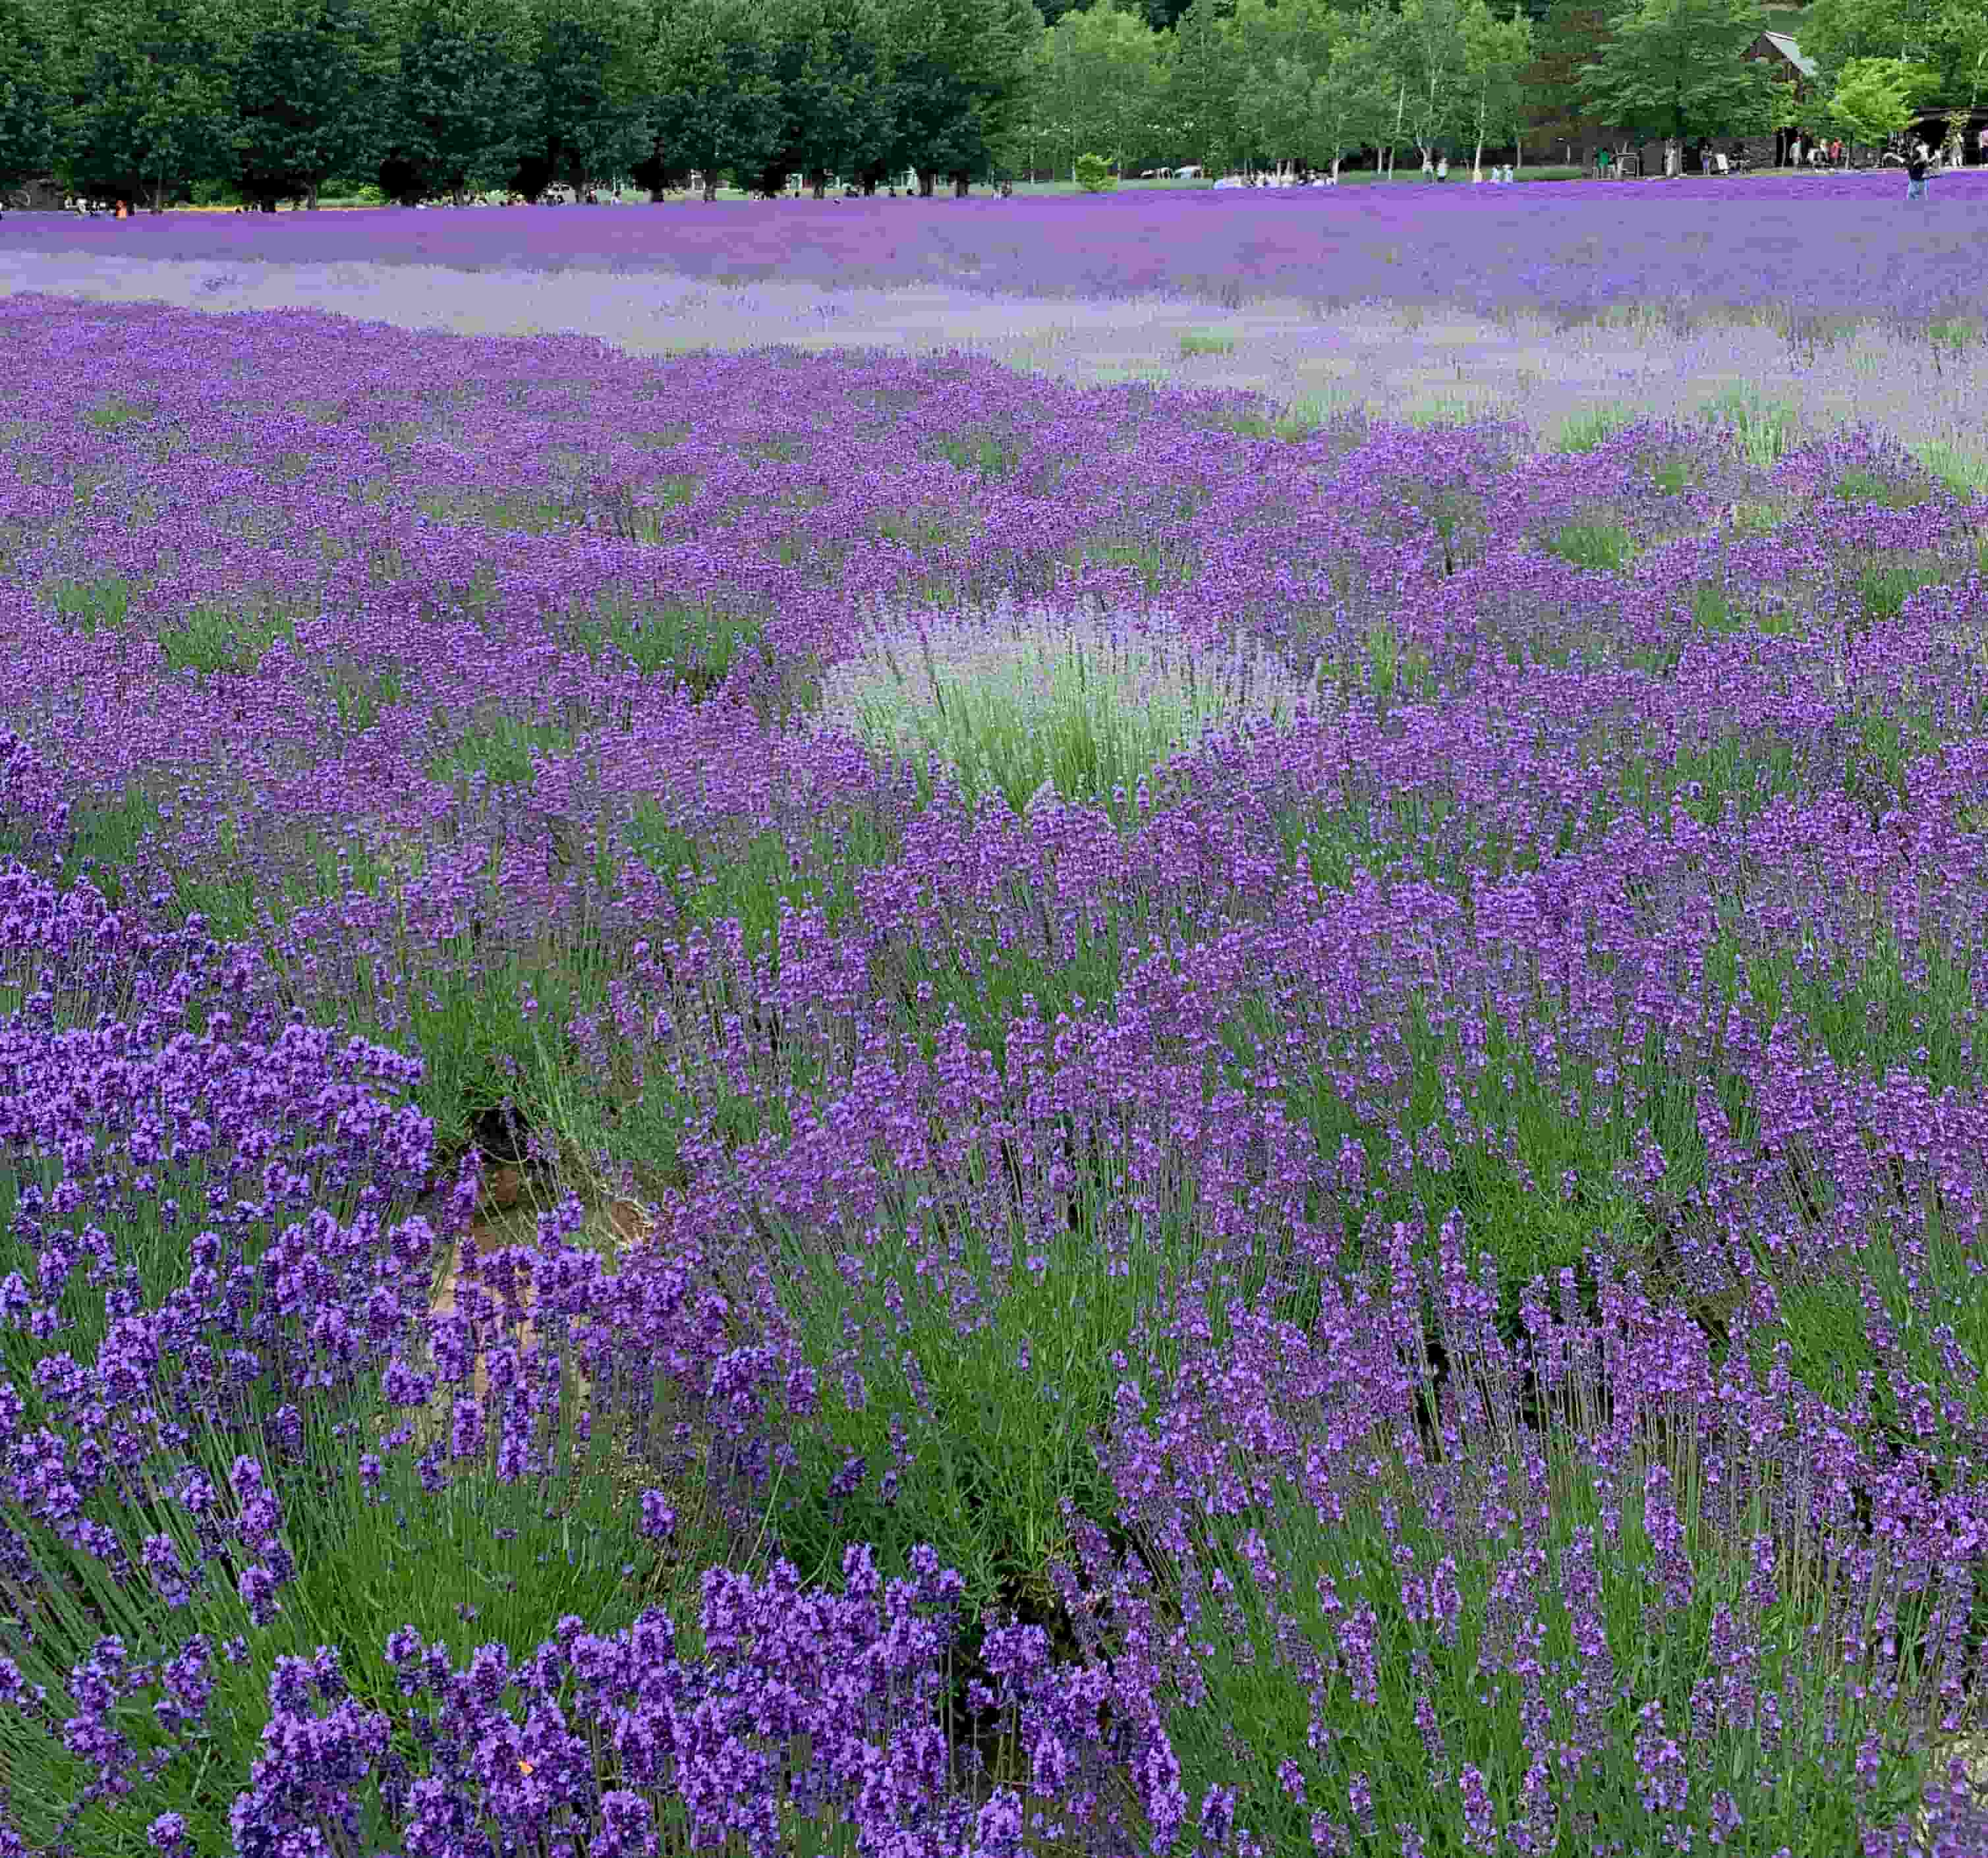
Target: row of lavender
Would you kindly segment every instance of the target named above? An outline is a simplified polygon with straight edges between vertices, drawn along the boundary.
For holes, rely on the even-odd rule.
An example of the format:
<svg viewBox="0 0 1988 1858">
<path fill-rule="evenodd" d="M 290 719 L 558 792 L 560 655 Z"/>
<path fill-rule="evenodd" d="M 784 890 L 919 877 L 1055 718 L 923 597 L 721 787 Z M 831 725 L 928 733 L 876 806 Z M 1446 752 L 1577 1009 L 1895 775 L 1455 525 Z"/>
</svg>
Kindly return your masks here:
<svg viewBox="0 0 1988 1858">
<path fill-rule="evenodd" d="M 1898 1848 L 1934 1732 L 1963 1725 L 1975 1680 L 1982 1320 L 1971 1307 L 1983 1134 L 1973 1032 L 1983 890 L 1984 525 L 1882 444 L 1836 439 L 1755 472 L 1709 435 L 1635 427 L 1574 460 L 1526 460 L 1513 431 L 1262 430 L 1233 400 L 1050 390 L 958 363 L 629 364 L 587 344 L 451 343 L 286 318 L 211 321 L 17 302 L 4 336 L 52 383 L 11 434 L 23 468 L 0 492 L 15 738 L 0 775 L 8 837 L 41 873 L 8 880 L 12 1273 L 5 1281 L 8 1778 L 29 1849 L 653 1852 L 705 1834 L 756 1850 L 1486 1850 L 1686 1834 L 1739 1850 Z M 1273 644 L 1318 696 L 1290 726 L 1232 731 L 1094 804 L 979 807 L 810 718 L 814 685 L 878 620 L 946 647 L 949 610 L 1008 593 Z M 492 1092 L 637 1177 L 657 1201 L 653 1242 L 607 1269 L 563 1202 L 529 1245 L 472 1256 L 448 1315 L 429 1292 L 475 1201 L 451 1145 Z"/>
<path fill-rule="evenodd" d="M 1027 200 L 677 202 L 610 214 L 343 212 L 299 217 L 174 213 L 123 221 L 19 215 L 0 229 L 0 251 L 282 265 L 441 265 L 458 272 L 575 271 L 739 282 L 813 282 L 829 290 L 938 284 L 961 298 L 1125 298 L 1151 292 L 1232 304 L 1270 296 L 1328 304 L 1418 302 L 1490 310 L 1508 305 L 1584 316 L 1637 303 L 1693 316 L 1742 305 L 1796 323 L 1882 314 L 1909 326 L 1945 315 L 1979 316 L 1977 216 L 1988 197 L 1988 173 L 1973 168 L 1939 175 L 1923 212 L 1902 213 L 1900 171 L 1687 177 L 1620 188 L 1577 181 L 1501 188 L 1405 186 L 1222 192 L 1163 191 Z"/>
</svg>

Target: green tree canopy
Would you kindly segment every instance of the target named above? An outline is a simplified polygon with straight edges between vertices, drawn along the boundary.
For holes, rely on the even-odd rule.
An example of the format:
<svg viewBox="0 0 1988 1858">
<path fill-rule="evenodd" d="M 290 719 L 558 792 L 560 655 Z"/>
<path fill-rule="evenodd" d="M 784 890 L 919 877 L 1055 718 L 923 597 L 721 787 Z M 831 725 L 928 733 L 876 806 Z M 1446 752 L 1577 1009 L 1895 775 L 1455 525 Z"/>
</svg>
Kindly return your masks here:
<svg viewBox="0 0 1988 1858">
<path fill-rule="evenodd" d="M 1160 139 L 1165 72 L 1158 37 L 1141 20 L 1104 0 L 1093 0 L 1090 6 L 1067 12 L 1049 32 L 1025 107 L 1040 103 L 1063 166 L 1073 164 L 1081 150 L 1097 150 L 1117 170 L 1153 149 Z"/>
<path fill-rule="evenodd" d="M 539 79 L 539 115 L 522 140 L 523 149 L 511 183 L 522 193 L 534 198 L 555 179 L 578 188 L 593 181 L 628 174 L 652 147 L 654 138 L 648 94 L 653 25 L 643 0 L 529 0 L 535 30 L 532 65 Z"/>
<path fill-rule="evenodd" d="M 368 0 L 236 0 L 225 12 L 235 130 L 234 180 L 252 202 L 271 208 L 281 198 L 307 196 L 314 206 L 317 189 L 331 174 L 366 171 L 375 167 L 382 154 L 397 59 L 390 35 Z"/>
<path fill-rule="evenodd" d="M 1494 15 L 1486 0 L 1469 0 L 1464 27 L 1463 112 L 1466 133 L 1473 145 L 1472 174 L 1480 172 L 1483 148 L 1517 140 L 1523 124 L 1525 98 L 1521 76 L 1533 56 L 1534 29 L 1532 20 L 1517 5 L 1503 19 Z"/>
<path fill-rule="evenodd" d="M 1463 131 L 1466 124 L 1467 67 L 1466 25 L 1469 15 L 1466 0 L 1400 0 L 1396 44 L 1399 77 L 1405 81 L 1407 95 L 1406 126 L 1418 149 L 1428 159 Z"/>
<path fill-rule="evenodd" d="M 937 177 L 951 177 L 958 187 L 992 169 L 994 148 L 1008 140 L 1022 104 L 1028 49 L 1044 28 L 1031 0 L 887 0 L 885 9 L 894 133 L 879 160 L 864 171 L 867 180 L 905 166 L 918 171 L 921 192 L 929 192 Z"/>
<path fill-rule="evenodd" d="M 502 187 L 518 167 L 543 113 L 543 87 L 534 60 L 536 31 L 526 0 L 400 0 L 394 20 L 397 59 L 386 111 L 380 181 L 390 197 L 404 201 Z"/>
<path fill-rule="evenodd" d="M 56 175 L 67 187 L 150 203 L 161 211 L 168 198 L 195 180 L 232 173 L 238 132 L 221 12 L 205 0 L 70 0 L 49 16 L 58 92 L 55 112 Z"/>
<path fill-rule="evenodd" d="M 762 191 L 776 191 L 792 174 L 806 177 L 819 198 L 831 176 L 854 173 L 870 151 L 888 143 L 893 128 L 881 9 L 877 0 L 783 0 L 771 13 L 772 76 L 777 88 L 781 120 L 778 147 L 756 178 Z"/>
<path fill-rule="evenodd" d="M 1609 37 L 1609 0 L 1556 0 L 1536 38 L 1533 57 L 1519 75 L 1526 133 L 1550 144 L 1569 141 L 1584 133 L 1587 125 L 1581 108 L 1578 76 L 1584 66 L 1598 59 Z"/>
<path fill-rule="evenodd" d="M 1682 141 L 1696 137 L 1760 133 L 1787 123 L 1794 110 L 1791 86 L 1779 78 L 1765 60 L 1749 60 L 1742 56 L 1769 23 L 1755 0 L 1638 0 L 1611 19 L 1609 37 L 1595 61 L 1581 68 L 1578 90 L 1587 108 L 1601 120 L 1635 134 Z"/>
<path fill-rule="evenodd" d="M 1214 170 L 1241 153 L 1241 137 L 1236 111 L 1240 79 L 1228 32 L 1223 0 L 1193 0 L 1175 26 L 1173 54 L 1165 93 L 1165 111 L 1170 130 L 1182 155 Z"/>
<path fill-rule="evenodd" d="M 1853 59 L 1840 72 L 1827 108 L 1828 115 L 1855 140 L 1881 145 L 1908 128 L 1914 118 L 1915 100 L 1929 88 L 1929 73 L 1895 59 L 1861 58 Z"/>
<path fill-rule="evenodd" d="M 56 109 L 57 102 L 52 55 L 38 12 L 31 8 L 28 0 L 0 0 L 0 192 L 52 172 L 56 147 Z"/>
<path fill-rule="evenodd" d="M 651 52 L 650 103 L 652 145 L 634 172 L 652 191 L 700 172 L 706 198 L 715 200 L 720 172 L 729 171 L 748 177 L 761 175 L 780 152 L 786 121 L 769 22 L 755 0 L 666 0 Z"/>
</svg>

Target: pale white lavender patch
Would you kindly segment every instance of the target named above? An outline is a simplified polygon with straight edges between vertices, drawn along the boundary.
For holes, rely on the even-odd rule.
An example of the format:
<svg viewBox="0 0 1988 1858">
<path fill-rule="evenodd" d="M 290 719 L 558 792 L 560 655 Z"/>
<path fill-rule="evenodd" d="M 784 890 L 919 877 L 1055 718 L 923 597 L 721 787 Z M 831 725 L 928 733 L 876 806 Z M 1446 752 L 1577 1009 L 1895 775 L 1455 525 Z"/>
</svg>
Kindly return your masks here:
<svg viewBox="0 0 1988 1858">
<path fill-rule="evenodd" d="M 820 726 L 853 731 L 881 755 L 924 769 L 934 761 L 958 783 L 968 804 L 996 792 L 1019 816 L 1057 799 L 1099 804 L 1121 816 L 1132 802 L 1144 809 L 1148 779 L 1167 758 L 1197 748 L 1212 734 L 1287 727 L 1320 714 L 1325 704 L 1318 681 L 1299 677 L 1277 654 L 1249 639 L 1193 642 L 1169 613 L 1055 610 L 1040 602 L 1022 604 L 1009 596 L 986 610 L 881 616 L 855 650 L 830 671 L 823 681 Z"/>
</svg>

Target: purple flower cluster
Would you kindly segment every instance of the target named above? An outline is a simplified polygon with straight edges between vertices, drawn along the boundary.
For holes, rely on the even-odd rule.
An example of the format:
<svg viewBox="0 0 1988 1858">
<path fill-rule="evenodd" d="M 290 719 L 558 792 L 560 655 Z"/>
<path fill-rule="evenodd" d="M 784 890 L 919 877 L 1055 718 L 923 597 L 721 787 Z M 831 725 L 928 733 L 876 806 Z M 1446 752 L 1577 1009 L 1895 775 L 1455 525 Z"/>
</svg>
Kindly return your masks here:
<svg viewBox="0 0 1988 1858">
<path fill-rule="evenodd" d="M 631 362 L 583 342 L 457 343 L 289 316 L 234 323 L 12 299 L 0 314 L 36 386 L 0 528 L 20 538 L 0 598 L 9 727 L 0 745 L 0 1849 L 351 1854 L 1158 1852 L 1906 1850 L 1922 1789 L 1980 1706 L 1988 1323 L 1976 1311 L 1988 1147 L 1977 1027 L 1988 931 L 1988 518 L 1867 433 L 1800 445 L 1768 469 L 1708 431 L 1641 421 L 1574 458 L 1531 458 L 1513 425 L 1415 432 L 1348 418 L 1269 440 L 1236 397 L 1053 389 L 958 359 Z M 1228 647 L 1244 640 L 1320 700 L 1247 718 L 1123 779 L 1017 811 L 944 765 L 893 766 L 813 708 L 879 631 L 1008 598 Z M 566 1143 L 533 1228 L 478 1226 L 475 1111 L 501 1096 Z M 649 1201 L 644 1243 L 607 1257 L 570 1182 L 591 1166 Z M 1928 1824 L 1957 1850 L 1978 1822 L 1957 1782 Z"/>
</svg>

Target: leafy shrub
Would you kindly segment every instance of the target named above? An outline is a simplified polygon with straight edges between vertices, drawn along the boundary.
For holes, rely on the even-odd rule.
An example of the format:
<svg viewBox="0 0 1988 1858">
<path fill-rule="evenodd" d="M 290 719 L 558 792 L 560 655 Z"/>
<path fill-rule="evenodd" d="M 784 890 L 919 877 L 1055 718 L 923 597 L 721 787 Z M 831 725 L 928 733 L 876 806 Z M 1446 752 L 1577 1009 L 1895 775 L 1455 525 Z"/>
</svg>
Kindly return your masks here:
<svg viewBox="0 0 1988 1858">
<path fill-rule="evenodd" d="M 1115 190 L 1117 184 L 1104 157 L 1094 154 L 1086 154 L 1077 159 L 1074 170 L 1077 183 L 1085 191 L 1093 193 Z"/>
</svg>

